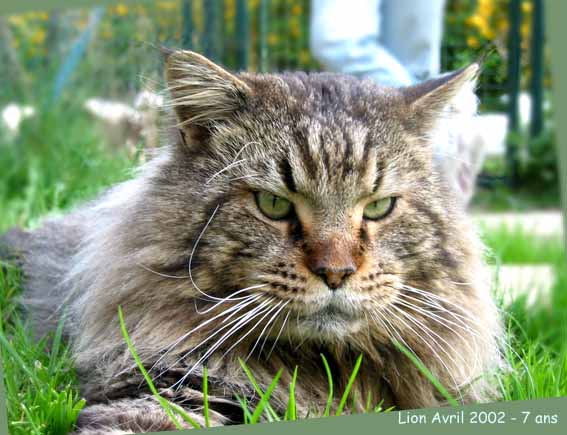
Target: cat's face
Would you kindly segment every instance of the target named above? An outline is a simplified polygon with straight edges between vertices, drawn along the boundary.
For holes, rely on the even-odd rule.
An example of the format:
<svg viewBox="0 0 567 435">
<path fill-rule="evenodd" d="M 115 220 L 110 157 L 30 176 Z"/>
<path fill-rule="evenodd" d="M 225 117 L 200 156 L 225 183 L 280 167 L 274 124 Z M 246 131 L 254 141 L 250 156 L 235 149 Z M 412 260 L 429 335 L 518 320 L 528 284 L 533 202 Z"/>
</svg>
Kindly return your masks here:
<svg viewBox="0 0 567 435">
<path fill-rule="evenodd" d="M 289 335 L 326 340 L 339 340 L 362 331 L 372 322 L 382 322 L 384 339 L 388 338 L 388 313 L 401 308 L 392 306 L 403 285 L 434 292 L 444 280 L 458 281 L 463 256 L 458 250 L 459 236 L 454 227 L 455 212 L 450 193 L 433 169 L 431 144 L 436 119 L 475 71 L 468 70 L 429 84 L 403 90 L 384 89 L 356 79 L 324 74 L 315 75 L 293 74 L 278 76 L 241 75 L 237 78 L 193 55 L 179 55 L 170 63 L 169 79 L 186 146 L 177 149 L 177 169 L 191 174 L 191 204 L 185 212 L 198 217 L 196 238 L 191 249 L 192 282 L 200 291 L 220 299 L 232 295 L 235 301 L 258 295 L 251 307 L 261 306 L 257 320 L 286 317 L 285 329 Z M 179 179 L 177 188 L 186 190 L 187 176 Z M 179 210 L 180 220 L 190 219 Z"/>
</svg>

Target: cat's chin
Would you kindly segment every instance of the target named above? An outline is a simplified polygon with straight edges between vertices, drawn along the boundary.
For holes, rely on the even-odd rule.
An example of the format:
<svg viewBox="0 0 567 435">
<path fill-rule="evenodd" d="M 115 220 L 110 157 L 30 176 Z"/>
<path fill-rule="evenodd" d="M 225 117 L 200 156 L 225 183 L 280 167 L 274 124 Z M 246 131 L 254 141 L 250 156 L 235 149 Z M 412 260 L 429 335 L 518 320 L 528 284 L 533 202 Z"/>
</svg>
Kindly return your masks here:
<svg viewBox="0 0 567 435">
<path fill-rule="evenodd" d="M 303 338 L 332 342 L 337 340 L 341 340 L 359 331 L 363 325 L 363 318 L 357 316 L 350 312 L 339 310 L 331 305 L 324 308 L 314 313 L 303 315 L 299 315 L 294 322 L 290 322 L 290 332 L 294 335 Z"/>
</svg>

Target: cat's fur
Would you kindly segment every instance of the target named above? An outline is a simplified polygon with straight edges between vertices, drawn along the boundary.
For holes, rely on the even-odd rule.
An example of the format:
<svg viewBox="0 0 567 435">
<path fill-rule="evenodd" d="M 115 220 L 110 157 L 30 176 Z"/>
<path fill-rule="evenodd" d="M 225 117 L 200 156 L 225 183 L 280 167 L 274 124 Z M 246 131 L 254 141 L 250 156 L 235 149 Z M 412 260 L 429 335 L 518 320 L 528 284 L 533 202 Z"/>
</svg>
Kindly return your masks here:
<svg viewBox="0 0 567 435">
<path fill-rule="evenodd" d="M 337 396 L 344 388 L 358 356 L 363 355 L 362 366 L 353 388 L 355 410 L 362 410 L 370 393 L 372 402 L 403 409 L 444 405 L 445 400 L 407 357 L 391 343 L 396 340 L 412 350 L 456 398 L 466 403 L 494 398 L 487 376 L 499 366 L 499 319 L 485 282 L 481 247 L 454 192 L 433 167 L 432 142 L 447 139 L 443 132 L 451 115 L 451 103 L 460 92 L 472 92 L 478 65 L 408 88 L 394 89 L 346 76 L 321 73 L 231 74 L 194 53 L 179 51 L 167 56 L 166 75 L 178 124 L 172 128 L 174 140 L 133 179 L 115 187 L 99 199 L 30 233 L 14 230 L 6 235 L 3 244 L 19 257 L 26 277 L 24 299 L 38 333 L 51 330 L 66 311 L 65 335 L 70 339 L 87 406 L 79 418 L 77 432 L 84 435 L 174 429 L 174 425 L 153 398 L 135 365 L 119 329 L 117 309 L 121 305 L 134 345 L 164 396 L 188 409 L 202 423 L 202 366 L 207 361 L 212 422 L 217 425 L 241 422 L 243 416 L 237 395 L 254 404 L 259 398 L 237 361 L 243 357 L 260 385 L 265 389 L 279 368 L 284 370 L 271 406 L 283 412 L 294 367 L 298 367 L 296 398 L 300 416 L 321 414 L 329 389 L 320 353 L 330 361 Z M 291 199 L 297 212 L 287 221 L 271 221 L 258 210 L 253 191 L 266 191 Z M 357 270 L 334 292 L 312 270 L 313 261 L 337 265 L 352 262 Z M 398 197 L 394 212 L 380 222 L 362 219 L 362 209 L 369 198 Z M 223 343 L 206 358 L 202 356 L 218 341 Z"/>
</svg>

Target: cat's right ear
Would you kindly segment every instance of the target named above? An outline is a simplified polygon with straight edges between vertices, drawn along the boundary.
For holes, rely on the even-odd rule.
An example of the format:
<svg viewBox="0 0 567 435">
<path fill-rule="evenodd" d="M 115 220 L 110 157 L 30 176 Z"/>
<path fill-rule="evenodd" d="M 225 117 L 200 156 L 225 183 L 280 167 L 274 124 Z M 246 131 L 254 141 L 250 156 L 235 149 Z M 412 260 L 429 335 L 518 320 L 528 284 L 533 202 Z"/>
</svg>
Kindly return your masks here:
<svg viewBox="0 0 567 435">
<path fill-rule="evenodd" d="M 192 135 L 198 130 L 208 129 L 212 124 L 228 119 L 246 104 L 246 100 L 252 93 L 251 88 L 240 79 L 204 57 L 191 51 L 181 50 L 165 52 L 165 71 L 166 79 L 171 98 L 170 104 L 176 114 L 178 121 L 178 125 L 183 132 Z"/>
</svg>

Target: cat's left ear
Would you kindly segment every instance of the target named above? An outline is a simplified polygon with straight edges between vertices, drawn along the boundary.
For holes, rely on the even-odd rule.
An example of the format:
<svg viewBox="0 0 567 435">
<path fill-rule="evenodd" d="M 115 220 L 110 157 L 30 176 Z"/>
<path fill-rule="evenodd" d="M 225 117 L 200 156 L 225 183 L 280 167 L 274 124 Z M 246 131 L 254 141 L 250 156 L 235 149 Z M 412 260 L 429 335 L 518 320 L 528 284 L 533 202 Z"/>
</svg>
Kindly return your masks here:
<svg viewBox="0 0 567 435">
<path fill-rule="evenodd" d="M 474 63 L 466 67 L 451 73 L 402 89 L 404 99 L 410 115 L 407 119 L 412 123 L 415 130 L 425 134 L 437 125 L 439 121 L 448 117 L 455 113 L 466 113 L 471 114 L 477 110 L 477 99 L 474 92 L 480 69 L 480 63 Z"/>
<path fill-rule="evenodd" d="M 165 73 L 167 83 L 171 97 L 171 105 L 174 109 L 182 130 L 207 127 L 216 122 L 228 119 L 240 108 L 245 104 L 252 91 L 248 85 L 237 77 L 203 56 L 191 51 L 179 50 L 164 53 L 166 62 Z"/>
</svg>

